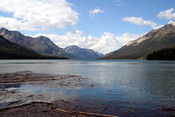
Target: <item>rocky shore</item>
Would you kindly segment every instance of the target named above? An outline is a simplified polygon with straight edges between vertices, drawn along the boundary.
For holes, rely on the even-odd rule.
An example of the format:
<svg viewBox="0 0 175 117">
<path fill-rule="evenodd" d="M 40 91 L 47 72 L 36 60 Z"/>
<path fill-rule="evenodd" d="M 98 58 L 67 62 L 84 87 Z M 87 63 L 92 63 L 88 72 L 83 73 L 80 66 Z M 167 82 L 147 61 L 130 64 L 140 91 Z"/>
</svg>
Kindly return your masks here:
<svg viewBox="0 0 175 117">
<path fill-rule="evenodd" d="M 91 84 L 87 84 L 86 79 L 81 77 L 82 76 L 72 75 L 55 75 L 45 74 L 33 73 L 29 71 L 26 71 L 22 72 L 10 73 L 0 74 L 0 87 L 3 87 L 3 85 L 12 84 L 29 84 L 41 86 L 59 88 L 75 88 L 88 87 L 92 87 L 95 85 Z"/>
<path fill-rule="evenodd" d="M 32 94 L 25 92 L 20 92 L 19 89 L 20 85 L 29 85 L 42 87 L 51 88 L 66 88 L 70 89 L 89 88 L 94 87 L 94 84 L 88 84 L 86 80 L 86 79 L 76 75 L 58 75 L 42 74 L 25 71 L 26 72 L 22 72 L 10 73 L 0 74 L 0 113 L 1 117 L 29 117 L 27 116 L 34 117 L 62 117 L 79 116 L 77 117 L 85 116 L 89 116 L 86 114 L 82 113 L 78 113 L 72 110 L 72 108 L 76 108 L 77 104 L 80 104 L 79 101 L 74 101 L 74 106 L 69 104 L 71 104 L 72 100 L 67 101 L 63 100 L 59 100 L 54 94 L 53 98 L 52 95 L 44 94 L 39 94 L 41 95 L 30 93 Z M 66 111 L 66 113 L 63 109 L 63 106 Z"/>
<path fill-rule="evenodd" d="M 160 116 L 158 117 L 171 116 L 175 116 L 175 108 L 173 107 L 151 104 L 144 104 L 136 102 L 133 102 L 111 101 L 107 103 L 100 99 L 96 98 L 89 100 L 85 97 L 81 99 L 76 91 L 82 88 L 88 88 L 92 89 L 99 86 L 98 85 L 88 81 L 87 79 L 80 76 L 74 75 L 55 75 L 35 73 L 28 71 L 24 71 L 26 72 L 22 72 L 8 73 L 0 74 L 0 117 L 118 117 L 115 115 L 130 117 L 140 116 L 145 117 L 152 116 L 150 117 Z M 70 96 L 63 91 L 68 89 L 71 90 L 75 90 L 75 95 Z M 56 90 L 55 92 L 51 92 L 51 90 Z M 140 108 L 139 105 L 144 105 Z M 135 105 L 134 107 L 129 105 Z M 152 108 L 148 107 L 152 106 Z"/>
<path fill-rule="evenodd" d="M 8 73 L 0 74 L 0 113 L 1 117 L 56 117 L 109 117 L 116 117 L 118 116 L 111 115 L 106 113 L 106 111 L 107 105 L 98 104 L 97 100 L 99 99 L 88 102 L 87 100 L 82 100 L 77 97 L 73 98 L 66 98 L 66 95 L 64 95 L 63 94 L 64 99 L 60 99 L 60 95 L 63 95 L 56 92 L 53 96 L 53 94 L 47 92 L 43 92 L 40 94 L 26 91 L 28 90 L 22 91 L 20 91 L 20 89 L 21 85 L 28 86 L 47 88 L 51 88 L 52 89 L 56 88 L 67 89 L 71 89 L 92 88 L 96 86 L 96 85 L 87 81 L 87 79 L 80 76 L 74 75 L 56 75 L 44 74 L 34 73 L 29 71 L 25 71 L 23 72 Z"/>
</svg>

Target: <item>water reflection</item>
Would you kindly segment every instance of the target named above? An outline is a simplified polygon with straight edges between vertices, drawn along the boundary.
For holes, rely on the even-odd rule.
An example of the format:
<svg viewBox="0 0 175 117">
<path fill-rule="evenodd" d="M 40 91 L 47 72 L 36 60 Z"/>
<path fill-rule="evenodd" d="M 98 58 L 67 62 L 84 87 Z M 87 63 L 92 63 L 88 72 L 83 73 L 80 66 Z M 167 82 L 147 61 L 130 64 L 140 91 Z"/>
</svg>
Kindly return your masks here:
<svg viewBox="0 0 175 117">
<path fill-rule="evenodd" d="M 37 86 L 29 85 L 18 85 L 18 86 L 14 88 L 13 86 L 17 86 L 15 84 L 10 86 L 10 85 L 3 87 L 5 90 L 0 92 L 0 105 L 3 106 L 4 104 L 8 104 L 12 102 L 28 103 L 33 101 L 37 101 L 52 102 L 52 101 L 64 99 L 65 100 L 72 99 L 72 100 L 77 98 L 78 97 L 78 93 L 77 93 L 76 89 L 69 89 L 53 88 L 49 88 Z"/>
<path fill-rule="evenodd" d="M 10 88 L 15 89 L 20 87 L 20 84 L 0 84 L 0 90 L 5 90 Z"/>
<path fill-rule="evenodd" d="M 149 61 L 125 60 L 121 61 L 121 60 L 116 61 L 112 60 L 108 61 L 104 60 L 105 61 L 89 61 L 61 60 L 63 61 L 55 60 L 26 60 L 22 61 L 14 60 L 10 61 L 6 60 L 4 61 L 0 61 L 0 72 L 2 73 L 6 72 L 27 71 L 31 71 L 40 73 L 61 74 L 72 74 L 79 75 L 83 77 L 87 78 L 91 81 L 100 84 L 100 89 L 99 87 L 92 89 L 67 90 L 63 89 L 49 89 L 38 87 L 34 87 L 22 85 L 20 90 L 29 93 L 25 95 L 31 95 L 32 93 L 37 94 L 41 94 L 40 93 L 44 94 L 48 98 L 55 99 L 55 97 L 59 98 L 78 98 L 76 97 L 101 98 L 109 101 L 113 100 L 117 101 L 138 102 L 150 103 L 163 104 L 174 106 L 175 104 L 175 62 L 171 61 Z M 11 86 L 0 86 L 1 89 Z"/>
</svg>

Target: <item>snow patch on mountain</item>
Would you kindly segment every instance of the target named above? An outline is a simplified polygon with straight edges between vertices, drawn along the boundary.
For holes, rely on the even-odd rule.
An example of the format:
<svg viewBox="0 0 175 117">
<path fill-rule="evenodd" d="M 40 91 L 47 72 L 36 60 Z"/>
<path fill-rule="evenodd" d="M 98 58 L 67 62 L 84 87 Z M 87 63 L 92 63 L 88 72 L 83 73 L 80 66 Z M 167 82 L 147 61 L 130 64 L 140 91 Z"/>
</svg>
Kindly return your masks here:
<svg viewBox="0 0 175 117">
<path fill-rule="evenodd" d="M 171 24 L 175 26 L 175 21 L 172 21 L 172 20 L 167 23 L 170 24 Z"/>
</svg>

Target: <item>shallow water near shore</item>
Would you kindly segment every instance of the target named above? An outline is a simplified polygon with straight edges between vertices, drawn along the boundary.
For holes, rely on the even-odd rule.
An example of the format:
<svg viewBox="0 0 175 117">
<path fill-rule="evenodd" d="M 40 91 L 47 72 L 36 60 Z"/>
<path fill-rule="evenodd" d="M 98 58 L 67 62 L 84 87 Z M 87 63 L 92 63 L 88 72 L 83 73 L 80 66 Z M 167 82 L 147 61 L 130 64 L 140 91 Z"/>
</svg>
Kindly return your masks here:
<svg viewBox="0 0 175 117">
<path fill-rule="evenodd" d="M 56 99 L 70 99 L 79 98 L 85 100 L 98 100 L 98 101 L 106 104 L 110 104 L 111 108 L 117 107 L 125 109 L 126 108 L 131 108 L 137 111 L 143 111 L 143 113 L 154 112 L 160 114 L 164 114 L 168 113 L 166 108 L 171 108 L 171 113 L 175 113 L 174 106 L 175 108 L 175 62 L 171 61 L 155 61 L 133 60 L 85 60 L 87 61 L 82 60 L 78 61 L 79 60 L 0 60 L 0 73 L 10 73 L 24 71 L 31 71 L 35 73 L 56 74 L 73 75 L 77 75 L 88 79 L 88 81 L 98 84 L 96 87 L 90 88 L 69 89 L 65 88 L 50 88 L 39 86 L 27 85 L 23 84 L 15 85 L 9 85 L 4 88 L 6 89 L 15 88 L 23 94 L 23 92 L 28 92 L 27 96 L 35 94 L 39 95 L 44 94 L 45 95 L 41 98 L 46 101 L 50 100 L 52 101 Z M 2 103 L 1 106 L 2 106 L 7 103 Z M 42 98 L 46 96 L 48 98 Z M 0 89 L 3 90 L 2 86 Z M 123 109 L 119 111 L 124 111 Z M 137 109 L 142 109 L 138 110 Z"/>
</svg>

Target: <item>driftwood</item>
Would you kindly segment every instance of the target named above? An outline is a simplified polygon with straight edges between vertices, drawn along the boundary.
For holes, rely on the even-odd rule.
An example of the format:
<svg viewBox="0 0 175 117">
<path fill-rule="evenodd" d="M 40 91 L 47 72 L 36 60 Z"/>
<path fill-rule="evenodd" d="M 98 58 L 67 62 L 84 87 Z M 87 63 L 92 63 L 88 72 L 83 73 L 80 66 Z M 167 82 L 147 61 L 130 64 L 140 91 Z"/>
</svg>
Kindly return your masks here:
<svg viewBox="0 0 175 117">
<path fill-rule="evenodd" d="M 117 116 L 104 114 L 92 113 L 88 112 L 76 111 L 70 111 L 62 109 L 56 108 L 56 111 L 70 114 L 74 113 L 87 115 L 92 116 L 105 117 L 119 117 Z"/>
</svg>

